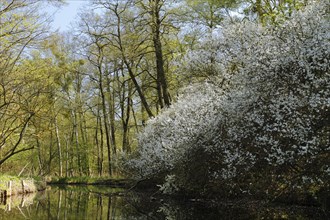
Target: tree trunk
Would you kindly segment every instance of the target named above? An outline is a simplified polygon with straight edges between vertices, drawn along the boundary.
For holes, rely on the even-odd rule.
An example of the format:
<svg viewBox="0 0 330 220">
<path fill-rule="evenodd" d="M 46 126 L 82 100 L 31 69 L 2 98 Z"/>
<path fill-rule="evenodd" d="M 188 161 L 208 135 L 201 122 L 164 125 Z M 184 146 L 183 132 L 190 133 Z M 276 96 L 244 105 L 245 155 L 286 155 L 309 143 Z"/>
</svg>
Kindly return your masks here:
<svg viewBox="0 0 330 220">
<path fill-rule="evenodd" d="M 154 117 L 154 116 L 147 102 L 143 92 L 142 92 L 141 88 L 138 83 L 133 72 L 131 67 L 124 57 L 124 62 L 127 68 L 131 79 L 136 89 L 141 100 L 142 104 L 144 107 L 149 117 L 150 118 Z"/>
<path fill-rule="evenodd" d="M 112 144 L 113 154 L 116 154 L 117 152 L 116 141 L 115 130 L 116 132 L 115 123 L 115 106 L 114 93 L 113 88 L 111 91 L 111 81 L 108 75 L 107 80 L 107 89 L 109 100 L 108 99 L 109 113 L 109 120 L 111 136 L 111 140 Z"/>
<path fill-rule="evenodd" d="M 97 116 L 96 114 L 97 120 L 97 122 L 95 130 L 95 143 L 97 147 L 97 165 L 98 175 L 101 176 L 102 176 L 103 172 L 103 137 L 102 120 L 100 114 L 100 110 L 98 105 L 97 112 Z M 99 140 L 99 136 L 98 134 L 100 130 L 100 142 Z"/>
<path fill-rule="evenodd" d="M 43 165 L 41 153 L 41 147 L 40 143 L 39 138 L 37 135 L 36 137 L 37 150 L 38 154 L 38 160 L 39 170 L 38 175 L 42 176 L 43 174 Z"/>
<path fill-rule="evenodd" d="M 65 147 L 66 153 L 65 168 L 65 177 L 68 177 L 69 175 L 69 157 L 70 159 L 69 154 L 69 148 L 68 150 L 69 146 L 69 141 L 67 137 L 65 137 L 65 143 L 66 143 Z"/>
<path fill-rule="evenodd" d="M 72 110 L 71 112 L 73 120 L 73 129 L 74 141 L 76 148 L 77 160 L 77 164 L 80 177 L 82 174 L 81 160 L 80 149 L 80 145 L 78 129 L 77 120 L 77 113 Z"/>
<path fill-rule="evenodd" d="M 152 20 L 151 24 L 152 26 L 152 31 L 153 41 L 155 52 L 156 61 L 157 81 L 157 85 L 158 93 L 162 95 L 163 96 L 158 98 L 165 100 L 164 101 L 165 106 L 169 107 L 171 103 L 170 102 L 170 101 L 167 82 L 164 67 L 164 63 L 162 47 L 160 36 L 160 29 L 161 25 L 160 12 L 161 4 L 159 0 L 151 0 Z M 163 105 L 161 100 L 160 103 L 161 108 L 163 108 Z"/>
<path fill-rule="evenodd" d="M 132 98 L 131 100 L 132 94 L 132 87 L 129 82 L 128 85 L 128 90 L 126 108 L 126 113 L 125 115 L 125 110 L 123 107 L 123 113 L 122 117 L 123 125 L 123 144 L 122 142 L 124 152 L 130 152 L 129 139 L 128 134 L 129 126 L 130 114 L 131 110 L 131 106 Z"/>
<path fill-rule="evenodd" d="M 112 175 L 111 156 L 111 142 L 108 122 L 107 121 L 107 114 L 108 114 L 106 110 L 106 98 L 104 92 L 103 83 L 103 79 L 101 67 L 99 65 L 99 86 L 101 98 L 103 115 L 103 121 L 105 129 L 106 141 L 108 157 L 108 171 L 110 176 Z"/>
<path fill-rule="evenodd" d="M 63 172 L 62 157 L 61 143 L 60 140 L 59 132 L 57 120 L 57 114 L 54 119 L 55 131 L 57 143 L 59 163 L 59 176 L 61 177 L 63 176 Z"/>
</svg>

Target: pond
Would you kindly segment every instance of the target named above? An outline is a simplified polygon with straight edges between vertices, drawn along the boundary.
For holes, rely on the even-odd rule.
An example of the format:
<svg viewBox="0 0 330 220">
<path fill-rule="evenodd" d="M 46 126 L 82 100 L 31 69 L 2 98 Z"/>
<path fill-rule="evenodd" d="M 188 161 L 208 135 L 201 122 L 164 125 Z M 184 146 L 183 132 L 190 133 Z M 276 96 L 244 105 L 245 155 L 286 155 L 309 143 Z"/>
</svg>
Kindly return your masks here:
<svg viewBox="0 0 330 220">
<path fill-rule="evenodd" d="M 201 219 L 205 220 L 210 219 L 306 219 L 326 219 L 329 215 L 322 208 L 312 207 L 295 207 L 261 206 L 257 204 L 246 206 L 237 206 L 231 205 L 219 206 L 212 208 L 201 202 L 195 201 L 186 201 L 170 200 L 169 198 L 159 199 L 150 199 L 150 196 L 145 196 L 132 193 L 127 194 L 122 190 L 117 188 L 85 186 L 63 187 L 53 186 L 43 192 L 21 196 L 16 196 L 9 198 L 0 205 L 0 219 L 4 220 L 35 219 L 41 220 L 56 219 L 75 219 L 79 220 L 88 219 L 127 220 L 150 219 L 165 219 L 170 220 L 179 219 Z"/>
</svg>

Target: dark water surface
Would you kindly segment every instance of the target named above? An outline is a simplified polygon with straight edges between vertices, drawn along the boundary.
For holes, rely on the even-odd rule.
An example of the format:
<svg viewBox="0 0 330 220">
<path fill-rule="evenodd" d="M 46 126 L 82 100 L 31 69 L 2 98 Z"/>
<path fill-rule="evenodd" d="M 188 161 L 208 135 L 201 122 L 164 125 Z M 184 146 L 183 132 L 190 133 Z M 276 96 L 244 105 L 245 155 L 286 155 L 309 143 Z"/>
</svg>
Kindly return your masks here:
<svg viewBox="0 0 330 220">
<path fill-rule="evenodd" d="M 164 199 L 151 199 L 149 197 L 132 193 L 126 194 L 123 190 L 106 187 L 86 187 L 82 186 L 68 187 L 61 187 L 53 186 L 46 191 L 22 196 L 17 196 L 9 198 L 0 205 L 0 220 L 13 220 L 28 219 L 39 220 L 62 219 L 67 220 L 100 219 L 113 220 L 160 219 L 175 220 L 194 219 L 198 220 L 215 219 L 327 219 L 329 213 L 325 212 L 322 208 L 314 207 L 304 207 L 294 206 L 286 207 L 254 204 L 250 205 L 228 205 L 215 207 L 211 208 L 203 203 L 195 201 L 183 201 Z"/>
</svg>

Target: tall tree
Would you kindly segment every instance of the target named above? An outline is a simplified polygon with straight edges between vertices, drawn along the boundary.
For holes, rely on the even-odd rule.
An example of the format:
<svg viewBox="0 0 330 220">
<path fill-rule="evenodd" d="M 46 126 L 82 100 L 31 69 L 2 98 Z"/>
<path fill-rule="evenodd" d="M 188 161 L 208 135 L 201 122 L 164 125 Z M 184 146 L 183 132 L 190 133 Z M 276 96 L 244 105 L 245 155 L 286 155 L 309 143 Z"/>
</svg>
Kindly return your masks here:
<svg viewBox="0 0 330 220">
<path fill-rule="evenodd" d="M 29 123 L 39 109 L 37 105 L 40 95 L 45 88 L 43 85 L 38 84 L 38 78 L 32 76 L 20 61 L 26 48 L 31 45 L 37 42 L 44 36 L 46 20 L 37 12 L 39 5 L 38 1 L 19 1 L 11 0 L 13 1 L 0 0 L 0 55 L 0 118 L 1 122 L 0 129 L 0 165 L 13 156 L 19 153 L 33 149 L 33 146 L 22 146 L 23 140 L 28 128 Z"/>
<path fill-rule="evenodd" d="M 165 2 L 164 0 L 150 0 L 146 1 L 140 1 L 139 3 L 143 10 L 142 15 L 146 14 L 148 18 L 147 23 L 150 27 L 155 56 L 156 65 L 157 81 L 157 87 L 159 99 L 159 103 L 162 109 L 164 105 L 168 107 L 171 103 L 170 98 L 164 65 L 163 51 L 162 47 L 161 34 L 161 30 L 165 27 L 163 27 L 165 19 L 167 14 L 162 12 Z"/>
</svg>

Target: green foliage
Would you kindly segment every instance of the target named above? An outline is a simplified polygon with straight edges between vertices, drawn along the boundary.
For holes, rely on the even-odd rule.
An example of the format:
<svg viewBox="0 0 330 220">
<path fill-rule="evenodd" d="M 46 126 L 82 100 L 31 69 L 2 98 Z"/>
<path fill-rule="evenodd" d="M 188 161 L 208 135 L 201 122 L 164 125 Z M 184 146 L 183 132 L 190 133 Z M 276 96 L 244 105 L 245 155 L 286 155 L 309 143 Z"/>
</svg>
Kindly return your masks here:
<svg viewBox="0 0 330 220">
<path fill-rule="evenodd" d="M 294 11 L 299 10 L 305 7 L 308 3 L 312 3 L 312 1 L 308 0 L 284 0 L 280 1 L 262 0 L 257 0 L 253 1 L 249 1 L 250 5 L 251 6 L 245 9 L 245 14 L 254 13 L 257 15 L 259 20 L 263 25 L 268 24 L 272 24 L 277 25 L 288 19 L 293 13 Z"/>
</svg>

